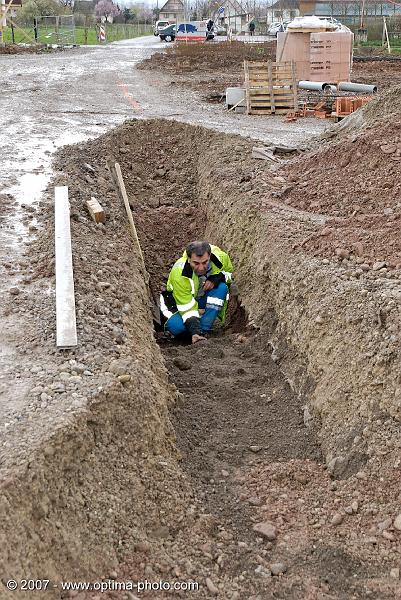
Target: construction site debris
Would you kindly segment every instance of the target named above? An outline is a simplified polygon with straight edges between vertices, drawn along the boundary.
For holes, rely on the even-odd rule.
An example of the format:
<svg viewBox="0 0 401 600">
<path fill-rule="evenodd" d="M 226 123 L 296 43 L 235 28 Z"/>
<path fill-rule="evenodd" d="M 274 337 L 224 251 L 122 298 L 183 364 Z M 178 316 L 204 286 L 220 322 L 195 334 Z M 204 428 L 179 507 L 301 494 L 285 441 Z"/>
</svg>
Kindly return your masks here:
<svg viewBox="0 0 401 600">
<path fill-rule="evenodd" d="M 294 32 L 289 30 L 277 34 L 277 61 L 295 61 L 298 80 L 325 81 L 333 84 L 339 81 L 349 81 L 352 62 L 353 34 L 349 31 L 315 32 Z"/>
<path fill-rule="evenodd" d="M 263 147 L 253 147 L 252 150 L 252 158 L 260 159 L 265 160 L 278 161 L 279 159 L 273 156 L 273 152 L 272 149 Z"/>
<path fill-rule="evenodd" d="M 336 97 L 334 101 L 333 110 L 331 116 L 338 120 L 345 117 L 349 115 L 368 103 L 372 98 L 369 96 L 348 96 L 346 97 Z"/>
<path fill-rule="evenodd" d="M 297 109 L 297 89 L 295 68 L 292 62 L 284 62 L 280 63 L 276 62 L 244 61 L 246 102 L 248 114 L 261 115 L 284 114 Z"/>
<path fill-rule="evenodd" d="M 378 90 L 376 85 L 370 85 L 353 82 L 347 82 L 339 82 L 337 86 L 339 91 L 355 92 L 360 93 L 375 94 Z"/>
<path fill-rule="evenodd" d="M 87 199 L 86 203 L 88 210 L 88 211 L 92 218 L 96 223 L 105 223 L 105 214 L 103 209 L 99 202 L 98 202 L 96 198 L 92 197 L 88 201 Z"/>
</svg>

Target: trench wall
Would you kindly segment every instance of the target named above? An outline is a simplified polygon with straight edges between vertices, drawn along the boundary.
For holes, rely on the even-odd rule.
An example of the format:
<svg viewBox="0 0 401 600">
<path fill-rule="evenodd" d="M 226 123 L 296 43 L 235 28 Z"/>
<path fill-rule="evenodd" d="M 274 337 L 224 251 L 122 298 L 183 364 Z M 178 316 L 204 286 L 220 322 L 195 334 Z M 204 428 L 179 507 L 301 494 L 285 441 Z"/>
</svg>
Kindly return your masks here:
<svg viewBox="0 0 401 600">
<path fill-rule="evenodd" d="M 8 442 L 3 442 L 0 478 L 0 563 L 3 580 L 29 578 L 71 581 L 96 581 L 108 576 L 128 549 L 132 553 L 137 543 L 153 539 L 153 534 L 168 521 L 170 527 L 175 527 L 188 506 L 190 491 L 179 469 L 174 433 L 168 416 L 168 406 L 175 401 L 176 391 L 169 382 L 159 349 L 154 339 L 148 293 L 140 261 L 129 233 L 126 216 L 116 195 L 111 193 L 109 209 L 110 231 L 105 233 L 87 217 L 78 190 L 73 189 L 72 182 L 63 176 L 57 182 L 71 184 L 72 233 L 80 347 L 75 351 L 55 351 L 53 339 L 44 338 L 41 356 L 32 356 L 32 364 L 47 365 L 57 378 L 57 371 L 67 371 L 69 359 L 84 362 L 93 370 L 93 376 L 79 395 L 66 381 L 66 391 L 56 395 L 53 403 L 44 410 L 39 409 L 10 428 Z M 25 299 L 39 328 L 50 318 L 50 330 L 54 325 L 53 297 L 46 298 L 38 292 Z M 51 264 L 53 219 L 51 198 L 42 206 L 45 231 L 39 237 L 37 251 L 44 263 Z M 112 321 L 114 307 L 123 318 L 121 326 L 125 339 L 115 339 L 115 325 Z M 0 593 L 2 599 L 27 597 L 27 591 L 8 591 L 3 586 Z M 94 275 L 101 268 L 102 280 L 107 279 L 109 287 L 100 294 Z M 120 258 L 117 266 L 111 262 L 109 240 L 113 240 L 113 253 Z M 41 592 L 47 598 L 60 598 L 60 590 Z"/>
<path fill-rule="evenodd" d="M 149 299 L 139 261 L 130 237 L 123 208 L 105 175 L 105 151 L 98 140 L 82 150 L 86 161 L 92 147 L 99 194 L 107 191 L 104 202 L 108 212 L 108 224 L 104 230 L 85 217 L 83 203 L 90 193 L 96 193 L 95 184 L 82 183 L 85 172 L 82 158 L 55 182 L 71 185 L 73 242 L 81 246 L 75 260 L 76 293 L 82 348 L 61 357 L 47 331 L 42 331 L 42 359 L 60 369 L 66 359 L 88 360 L 94 373 L 89 392 L 76 405 L 67 390 L 44 412 L 37 411 L 27 423 L 18 424 L 13 435 L 26 443 L 13 452 L 3 445 L 0 479 L 1 569 L 6 578 L 32 577 L 75 580 L 108 574 L 123 553 L 164 525 L 166 513 L 170 524 L 180 523 L 192 493 L 180 470 L 167 408 L 176 399 L 153 336 Z M 207 216 L 207 237 L 231 252 L 241 299 L 251 322 L 271 341 L 274 359 L 281 365 L 292 387 L 304 397 L 321 429 L 321 442 L 334 474 L 344 476 L 359 469 L 376 450 L 368 429 L 376 419 L 390 418 L 398 427 L 401 406 L 399 331 L 401 294 L 398 280 L 352 279 L 336 264 L 327 264 L 292 248 L 320 225 L 309 216 L 280 205 L 260 193 L 258 174 L 265 170 L 250 158 L 252 144 L 208 133 L 197 147 L 198 130 L 187 128 L 192 131 L 191 154 L 198 153 L 195 194 Z M 126 173 L 131 150 L 138 147 L 137 127 L 144 127 L 143 149 L 161 125 L 156 122 L 119 129 L 125 136 L 119 159 Z M 41 218 L 46 227 L 35 250 L 47 267 L 53 255 L 51 202 L 44 205 Z M 53 299 L 31 293 L 25 300 L 39 323 L 53 313 Z M 102 303 L 96 299 L 100 282 L 106 278 L 109 286 L 102 291 Z M 24 598 L 26 593 L 2 591 L 4 598 Z M 183 124 L 172 144 L 186 138 Z M 124 318 L 117 336 L 113 330 L 122 313 Z M 151 185 L 145 197 L 152 201 Z M 174 135 L 169 121 L 164 127 Z M 35 437 L 29 440 L 28 432 L 35 430 Z M 107 140 L 119 148 L 110 134 Z M 49 316 L 49 330 L 55 325 Z"/>
<path fill-rule="evenodd" d="M 401 410 L 401 389 L 399 372 L 401 364 L 400 342 L 401 287 L 399 279 L 388 279 L 375 276 L 355 279 L 336 263 L 328 264 L 292 248 L 321 226 L 314 217 L 261 198 L 258 182 L 254 180 L 254 191 L 243 192 L 238 182 L 220 172 L 220 186 L 207 192 L 207 181 L 215 180 L 216 166 L 226 159 L 209 152 L 203 159 L 200 175 L 200 188 L 208 216 L 208 237 L 228 249 L 233 258 L 241 299 L 251 321 L 270 338 L 275 359 L 280 364 L 293 388 L 303 396 L 320 428 L 320 440 L 330 468 L 339 478 L 357 472 L 375 452 L 375 446 L 381 440 L 371 438 L 369 432 L 372 423 L 390 419 L 398 433 Z"/>
</svg>

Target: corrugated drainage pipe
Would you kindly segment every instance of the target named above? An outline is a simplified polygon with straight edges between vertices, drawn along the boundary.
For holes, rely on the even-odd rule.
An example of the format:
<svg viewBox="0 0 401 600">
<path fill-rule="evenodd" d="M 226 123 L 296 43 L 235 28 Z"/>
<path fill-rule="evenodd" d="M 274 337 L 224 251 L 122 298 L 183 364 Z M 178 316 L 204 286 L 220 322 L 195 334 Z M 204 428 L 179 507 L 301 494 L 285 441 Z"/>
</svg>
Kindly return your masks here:
<svg viewBox="0 0 401 600">
<path fill-rule="evenodd" d="M 338 88 L 340 91 L 357 92 L 372 94 L 377 93 L 377 86 L 350 82 L 341 82 L 338 84 Z"/>
</svg>

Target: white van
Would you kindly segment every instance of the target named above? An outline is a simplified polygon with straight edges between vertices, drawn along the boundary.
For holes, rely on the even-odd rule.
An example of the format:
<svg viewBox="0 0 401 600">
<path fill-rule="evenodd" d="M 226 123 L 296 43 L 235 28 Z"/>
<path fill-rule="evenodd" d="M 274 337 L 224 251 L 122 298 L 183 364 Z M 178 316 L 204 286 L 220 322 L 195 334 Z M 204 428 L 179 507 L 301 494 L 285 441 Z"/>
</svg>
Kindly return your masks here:
<svg viewBox="0 0 401 600">
<path fill-rule="evenodd" d="M 157 36 L 159 35 L 161 29 L 163 29 L 171 24 L 173 24 L 173 22 L 168 20 L 160 20 L 156 22 L 154 28 L 154 35 Z"/>
<path fill-rule="evenodd" d="M 212 28 L 208 29 L 209 20 L 205 20 L 201 21 L 196 21 L 178 22 L 176 30 L 176 41 L 197 42 L 204 42 L 213 39 L 215 35 Z"/>
</svg>

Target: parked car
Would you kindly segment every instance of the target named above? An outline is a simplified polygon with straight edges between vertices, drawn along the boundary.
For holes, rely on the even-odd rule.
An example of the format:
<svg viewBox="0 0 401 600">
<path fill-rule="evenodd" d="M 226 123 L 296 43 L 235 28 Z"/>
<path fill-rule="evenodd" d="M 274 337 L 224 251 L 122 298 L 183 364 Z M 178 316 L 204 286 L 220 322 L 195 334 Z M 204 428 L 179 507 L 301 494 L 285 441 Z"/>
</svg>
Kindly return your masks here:
<svg viewBox="0 0 401 600">
<path fill-rule="evenodd" d="M 161 40 L 162 41 L 171 42 L 175 40 L 176 34 L 176 24 L 172 24 L 164 28 L 159 31 L 159 36 Z"/>
<path fill-rule="evenodd" d="M 174 24 L 167 20 L 160 20 L 155 23 L 154 31 L 154 35 L 157 36 L 159 35 L 160 31 L 168 26 Z"/>
<path fill-rule="evenodd" d="M 270 36 L 271 35 L 277 36 L 277 33 L 285 31 L 289 23 L 287 22 L 272 22 L 268 28 L 267 32 Z"/>
<path fill-rule="evenodd" d="M 223 36 L 227 35 L 227 30 L 224 26 L 220 25 L 214 25 L 212 31 L 215 35 L 220 36 L 222 35 Z"/>
</svg>

